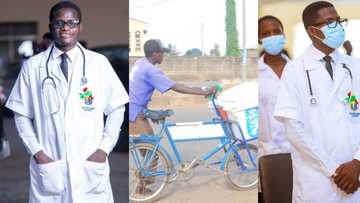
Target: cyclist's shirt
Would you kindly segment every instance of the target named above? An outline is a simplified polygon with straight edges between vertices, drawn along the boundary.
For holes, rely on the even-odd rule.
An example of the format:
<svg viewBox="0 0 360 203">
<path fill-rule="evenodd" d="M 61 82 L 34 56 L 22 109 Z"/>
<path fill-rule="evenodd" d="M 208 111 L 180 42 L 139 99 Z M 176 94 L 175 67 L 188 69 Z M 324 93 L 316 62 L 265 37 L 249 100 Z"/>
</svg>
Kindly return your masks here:
<svg viewBox="0 0 360 203">
<path fill-rule="evenodd" d="M 147 58 L 142 58 L 135 62 L 135 64 L 132 69 L 130 74 L 129 87 L 130 102 L 130 106 L 129 121 L 134 122 L 138 114 L 143 111 L 151 100 L 151 96 L 152 96 L 155 89 L 162 93 L 164 93 L 175 85 L 175 82 L 165 75 L 162 70 L 157 67 L 149 62 Z"/>
</svg>

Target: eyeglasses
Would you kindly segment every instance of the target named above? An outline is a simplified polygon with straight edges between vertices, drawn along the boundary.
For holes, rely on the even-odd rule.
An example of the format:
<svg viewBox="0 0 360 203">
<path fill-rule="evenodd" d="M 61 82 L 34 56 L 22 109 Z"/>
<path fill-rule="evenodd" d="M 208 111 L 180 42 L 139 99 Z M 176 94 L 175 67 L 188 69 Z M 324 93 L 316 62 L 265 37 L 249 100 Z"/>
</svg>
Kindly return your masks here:
<svg viewBox="0 0 360 203">
<path fill-rule="evenodd" d="M 69 28 L 76 28 L 80 23 L 80 21 L 78 20 L 73 19 L 71 20 L 66 21 L 60 20 L 55 20 L 50 24 L 56 29 L 61 29 L 65 27 L 66 24 Z"/>
<path fill-rule="evenodd" d="M 347 26 L 348 22 L 348 19 L 346 18 L 341 19 L 341 18 L 336 19 L 338 20 L 333 20 L 328 22 L 324 22 L 312 24 L 312 26 L 316 26 L 320 25 L 325 24 L 330 28 L 334 28 L 338 26 L 339 25 L 343 27 Z"/>
</svg>

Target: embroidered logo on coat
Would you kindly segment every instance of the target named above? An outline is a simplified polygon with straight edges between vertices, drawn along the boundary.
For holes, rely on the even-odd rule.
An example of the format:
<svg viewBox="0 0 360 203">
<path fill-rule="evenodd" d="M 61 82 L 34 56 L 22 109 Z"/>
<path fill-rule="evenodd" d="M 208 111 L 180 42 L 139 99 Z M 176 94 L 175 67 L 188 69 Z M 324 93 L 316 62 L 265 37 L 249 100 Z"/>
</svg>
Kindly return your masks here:
<svg viewBox="0 0 360 203">
<path fill-rule="evenodd" d="M 347 96 L 344 100 L 344 103 L 348 105 L 349 105 L 349 107 L 351 111 L 348 113 L 353 117 L 358 117 L 360 115 L 359 108 L 359 103 L 355 94 L 351 91 L 350 90 L 347 94 Z"/>
<path fill-rule="evenodd" d="M 82 92 L 78 95 L 80 95 L 80 99 L 84 101 L 84 106 L 82 106 L 83 110 L 87 111 L 91 111 L 96 108 L 91 105 L 93 105 L 94 97 L 92 93 L 93 92 L 89 90 L 88 87 L 84 87 L 82 90 Z"/>
</svg>

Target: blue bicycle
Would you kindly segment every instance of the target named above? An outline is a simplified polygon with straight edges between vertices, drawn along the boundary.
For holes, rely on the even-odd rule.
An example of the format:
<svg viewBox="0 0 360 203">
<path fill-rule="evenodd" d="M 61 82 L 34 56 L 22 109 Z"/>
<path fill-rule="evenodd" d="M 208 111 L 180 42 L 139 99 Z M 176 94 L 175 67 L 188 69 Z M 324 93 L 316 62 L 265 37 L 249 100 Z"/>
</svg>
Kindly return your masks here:
<svg viewBox="0 0 360 203">
<path fill-rule="evenodd" d="M 216 92 L 210 100 L 216 115 L 211 121 L 199 123 L 175 123 L 165 122 L 166 118 L 174 114 L 172 110 L 162 110 L 158 111 L 148 110 L 144 112 L 146 117 L 156 123 L 160 123 L 161 127 L 159 133 L 152 135 L 141 135 L 137 137 L 130 136 L 129 141 L 129 199 L 136 202 L 152 201 L 158 196 L 167 184 L 173 181 L 181 174 L 185 174 L 195 167 L 202 165 L 212 168 L 213 165 L 220 165 L 218 169 L 225 177 L 226 181 L 235 189 L 239 190 L 252 188 L 256 186 L 258 182 L 257 165 L 257 146 L 249 143 L 249 142 L 258 138 L 245 138 L 244 134 L 238 122 L 229 120 L 226 112 L 216 104 Z M 199 159 L 195 159 L 189 162 L 183 160 L 175 144 L 177 142 L 197 142 L 207 140 L 219 140 L 219 145 L 203 156 Z M 168 139 L 170 148 L 175 156 L 175 161 L 170 155 L 160 142 L 165 135 Z M 220 152 L 225 152 L 221 159 L 208 163 L 206 162 Z"/>
</svg>

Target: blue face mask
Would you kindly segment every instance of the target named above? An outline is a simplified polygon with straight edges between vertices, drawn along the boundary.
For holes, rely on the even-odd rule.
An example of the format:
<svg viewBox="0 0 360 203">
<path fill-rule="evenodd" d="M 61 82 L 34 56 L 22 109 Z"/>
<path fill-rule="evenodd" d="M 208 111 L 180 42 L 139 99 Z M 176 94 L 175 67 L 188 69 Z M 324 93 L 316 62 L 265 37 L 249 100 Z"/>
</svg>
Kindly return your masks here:
<svg viewBox="0 0 360 203">
<path fill-rule="evenodd" d="M 342 26 L 336 22 L 334 22 L 328 25 L 323 26 L 320 30 L 321 30 L 325 37 L 324 39 L 320 40 L 326 45 L 331 48 L 336 49 L 340 47 L 343 43 L 345 39 L 345 32 Z M 319 39 L 318 36 L 317 38 Z M 334 27 L 335 26 L 337 27 Z"/>
<path fill-rule="evenodd" d="M 268 37 L 262 39 L 262 47 L 264 48 L 265 52 L 271 55 L 277 55 L 283 50 L 285 43 L 285 39 L 284 35 L 276 35 Z"/>
</svg>

